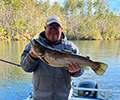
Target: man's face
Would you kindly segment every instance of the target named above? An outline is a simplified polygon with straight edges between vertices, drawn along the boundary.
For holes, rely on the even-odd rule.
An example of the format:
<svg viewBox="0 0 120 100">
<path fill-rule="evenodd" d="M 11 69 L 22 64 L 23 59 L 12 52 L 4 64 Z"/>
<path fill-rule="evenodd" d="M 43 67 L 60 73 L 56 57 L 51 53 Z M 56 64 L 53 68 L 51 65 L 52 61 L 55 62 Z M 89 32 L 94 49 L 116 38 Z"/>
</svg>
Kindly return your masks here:
<svg viewBox="0 0 120 100">
<path fill-rule="evenodd" d="M 62 30 L 64 28 L 60 27 L 60 25 L 56 23 L 51 23 L 50 25 L 46 26 L 45 27 L 45 35 L 48 40 L 53 43 L 59 40 L 61 36 Z"/>
</svg>

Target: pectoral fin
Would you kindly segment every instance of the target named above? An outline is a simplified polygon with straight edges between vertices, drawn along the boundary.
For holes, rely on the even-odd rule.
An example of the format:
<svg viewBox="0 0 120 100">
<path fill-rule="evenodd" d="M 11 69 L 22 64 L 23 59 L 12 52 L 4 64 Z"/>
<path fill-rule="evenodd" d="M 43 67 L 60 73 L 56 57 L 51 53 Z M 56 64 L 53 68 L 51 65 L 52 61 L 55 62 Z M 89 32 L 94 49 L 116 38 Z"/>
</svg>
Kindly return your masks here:
<svg viewBox="0 0 120 100">
<path fill-rule="evenodd" d="M 43 58 L 45 57 L 42 57 L 42 61 L 46 63 L 46 64 L 50 64 Z"/>
<path fill-rule="evenodd" d="M 63 68 L 67 69 L 68 71 L 69 69 L 67 66 L 63 66 Z"/>
</svg>

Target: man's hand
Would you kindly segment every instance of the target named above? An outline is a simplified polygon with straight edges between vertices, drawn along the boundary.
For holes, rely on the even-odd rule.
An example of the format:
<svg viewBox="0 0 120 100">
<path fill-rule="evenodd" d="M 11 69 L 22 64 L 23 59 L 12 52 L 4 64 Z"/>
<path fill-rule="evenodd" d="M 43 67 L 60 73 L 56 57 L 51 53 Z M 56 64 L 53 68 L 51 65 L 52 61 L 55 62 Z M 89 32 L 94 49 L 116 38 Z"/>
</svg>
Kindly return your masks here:
<svg viewBox="0 0 120 100">
<path fill-rule="evenodd" d="M 33 53 L 32 48 L 29 52 L 30 55 L 34 58 L 39 58 Z"/>
<path fill-rule="evenodd" d="M 73 64 L 72 62 L 69 64 L 67 64 L 68 69 L 69 67 L 69 72 L 72 73 L 74 73 L 78 71 L 79 69 L 80 71 L 80 67 L 76 64 Z"/>
</svg>

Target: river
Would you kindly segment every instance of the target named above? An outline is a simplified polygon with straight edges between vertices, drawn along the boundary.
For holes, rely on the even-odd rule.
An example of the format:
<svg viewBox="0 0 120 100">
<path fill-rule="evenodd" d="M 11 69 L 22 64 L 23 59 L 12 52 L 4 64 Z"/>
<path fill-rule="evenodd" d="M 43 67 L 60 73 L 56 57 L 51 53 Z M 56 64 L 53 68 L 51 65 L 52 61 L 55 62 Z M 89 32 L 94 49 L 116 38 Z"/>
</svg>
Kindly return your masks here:
<svg viewBox="0 0 120 100">
<path fill-rule="evenodd" d="M 109 66 L 104 75 L 100 76 L 99 76 L 96 74 L 90 69 L 85 70 L 84 74 L 80 77 L 76 78 L 73 78 L 73 82 L 77 87 L 81 79 L 92 79 L 98 82 L 98 87 L 101 89 L 105 89 L 120 90 L 120 41 L 116 40 L 117 41 L 89 41 L 85 40 L 87 41 L 73 41 L 78 47 L 81 53 L 81 55 L 86 56 L 90 56 L 91 59 L 97 61 L 101 61 L 105 63 Z M 0 61 L 0 99 L 3 100 L 22 100 L 28 97 L 30 92 L 32 91 L 32 85 L 31 83 L 32 75 L 31 73 L 27 73 L 22 70 L 22 68 L 9 64 Z M 23 42 L 18 41 L 10 42 L 0 41 L 0 59 L 6 60 L 18 64 L 20 63 L 20 57 L 23 50 L 25 46 L 28 42 L 22 41 Z M 116 93 L 110 92 L 110 100 L 119 100 L 120 96 L 120 93 Z M 104 93 L 105 92 L 99 92 L 99 98 L 103 98 L 105 96 Z"/>
</svg>

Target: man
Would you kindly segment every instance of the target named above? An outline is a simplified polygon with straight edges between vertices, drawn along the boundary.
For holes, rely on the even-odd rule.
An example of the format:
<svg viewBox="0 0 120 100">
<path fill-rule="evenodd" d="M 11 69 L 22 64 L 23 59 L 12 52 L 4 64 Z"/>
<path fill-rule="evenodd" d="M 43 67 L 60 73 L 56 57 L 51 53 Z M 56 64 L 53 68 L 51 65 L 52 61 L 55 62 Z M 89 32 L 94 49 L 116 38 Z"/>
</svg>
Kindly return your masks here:
<svg viewBox="0 0 120 100">
<path fill-rule="evenodd" d="M 25 48 L 21 56 L 21 65 L 24 71 L 29 72 L 33 72 L 33 77 L 32 81 L 33 85 L 33 91 L 32 96 L 33 100 L 68 100 L 69 94 L 71 87 L 71 76 L 73 77 L 77 77 L 82 75 L 84 71 L 82 70 L 84 69 L 80 69 L 78 65 L 73 63 L 72 61 L 69 65 L 68 63 L 67 66 L 69 69 L 69 70 L 59 67 L 53 67 L 44 63 L 41 59 L 40 59 L 32 52 L 30 42 Z M 50 16 L 46 21 L 45 30 L 39 34 L 39 38 L 38 40 L 45 45 L 54 48 L 61 50 L 65 50 L 63 49 L 69 50 L 72 52 L 76 54 L 80 54 L 78 49 L 72 42 L 68 41 L 65 35 L 62 31 L 63 29 L 61 21 L 58 16 Z"/>
</svg>

